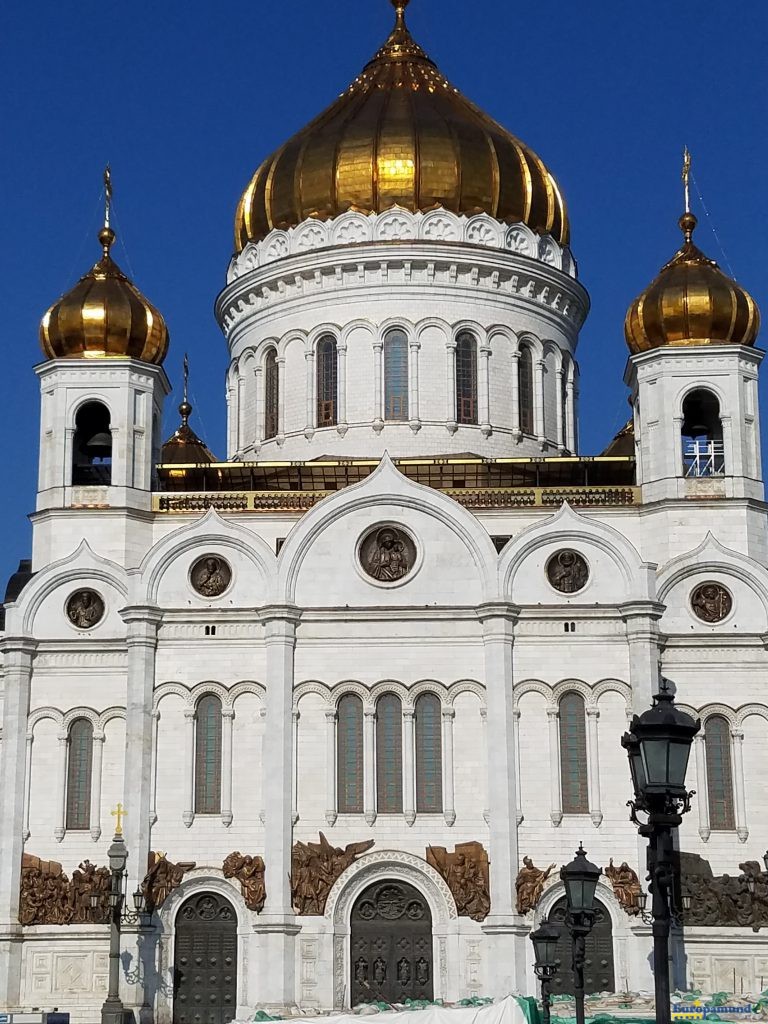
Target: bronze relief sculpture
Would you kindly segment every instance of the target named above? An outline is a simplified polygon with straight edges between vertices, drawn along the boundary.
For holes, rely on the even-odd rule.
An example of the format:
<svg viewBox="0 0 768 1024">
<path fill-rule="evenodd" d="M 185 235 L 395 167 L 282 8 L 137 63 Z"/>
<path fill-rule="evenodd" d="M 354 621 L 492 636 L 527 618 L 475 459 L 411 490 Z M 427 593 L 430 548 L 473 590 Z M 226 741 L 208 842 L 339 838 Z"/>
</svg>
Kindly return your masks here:
<svg viewBox="0 0 768 1024">
<path fill-rule="evenodd" d="M 265 863 L 261 856 L 242 855 L 239 851 L 230 854 L 225 860 L 223 866 L 223 873 L 225 878 L 235 878 L 240 882 L 241 892 L 247 907 L 260 914 L 264 906 L 266 897 L 265 880 Z"/>
<path fill-rule="evenodd" d="M 46 861 L 25 852 L 22 858 L 19 911 L 19 920 L 22 925 L 33 925 L 42 924 L 63 925 L 73 923 L 100 923 L 107 920 L 108 915 L 111 878 L 109 869 L 105 867 L 98 868 L 87 860 L 81 863 L 73 873 L 71 882 L 59 862 Z M 90 896 L 93 891 L 98 894 L 97 907 L 92 909 Z"/>
<path fill-rule="evenodd" d="M 389 526 L 382 526 L 369 531 L 360 543 L 359 556 L 360 562 L 366 574 L 373 579 L 383 583 L 394 583 L 406 577 L 413 569 L 416 559 L 416 550 L 414 542 L 408 534 L 401 529 Z"/>
<path fill-rule="evenodd" d="M 547 578 L 552 587 L 560 593 L 571 594 L 580 591 L 586 584 L 589 578 L 589 568 L 583 556 L 577 552 L 570 549 L 565 549 L 557 552 L 548 559 L 546 566 L 546 572 Z"/>
<path fill-rule="evenodd" d="M 452 854 L 443 847 L 428 847 L 426 853 L 427 862 L 440 873 L 448 885 L 454 898 L 459 916 L 468 917 L 476 921 L 484 921 L 488 914 L 491 906 L 489 886 L 489 856 L 480 842 L 469 842 L 456 845 Z"/>
<path fill-rule="evenodd" d="M 604 873 L 610 880 L 616 899 L 627 914 L 634 917 L 639 914 L 640 909 L 637 899 L 642 890 L 638 875 L 625 860 L 619 867 L 615 866 L 611 857 L 609 866 L 604 869 Z"/>
<path fill-rule="evenodd" d="M 196 867 L 196 862 L 180 862 L 175 864 L 166 859 L 165 853 L 150 851 L 148 859 L 148 870 L 141 884 L 141 889 L 144 894 L 148 911 L 152 911 L 159 908 L 174 889 L 181 884 L 184 874 Z"/>
<path fill-rule="evenodd" d="M 706 582 L 696 587 L 690 597 L 691 607 L 694 613 L 701 621 L 711 624 L 717 623 L 726 618 L 732 609 L 733 602 L 730 593 L 720 584 L 713 582 Z"/>
<path fill-rule="evenodd" d="M 296 842 L 293 847 L 291 880 L 293 905 L 298 915 L 322 915 L 332 886 L 344 871 L 363 853 L 370 849 L 374 844 L 374 839 L 357 843 L 349 844 L 344 849 L 331 846 L 324 833 L 320 832 L 320 843 Z"/>
<path fill-rule="evenodd" d="M 82 589 L 73 593 L 67 600 L 65 609 L 68 620 L 78 629 L 90 629 L 99 623 L 105 615 L 105 605 L 100 595 L 91 589 Z"/>
<path fill-rule="evenodd" d="M 523 865 L 520 869 L 516 881 L 517 905 L 517 912 L 522 915 L 532 910 L 537 906 L 542 894 L 544 885 L 555 867 L 554 862 L 545 871 L 536 867 L 530 857 L 523 856 Z"/>
<path fill-rule="evenodd" d="M 203 597 L 219 597 L 228 589 L 232 576 L 231 568 L 227 562 L 219 556 L 208 555 L 199 559 L 194 563 L 190 572 L 190 581 L 195 591 Z"/>
</svg>

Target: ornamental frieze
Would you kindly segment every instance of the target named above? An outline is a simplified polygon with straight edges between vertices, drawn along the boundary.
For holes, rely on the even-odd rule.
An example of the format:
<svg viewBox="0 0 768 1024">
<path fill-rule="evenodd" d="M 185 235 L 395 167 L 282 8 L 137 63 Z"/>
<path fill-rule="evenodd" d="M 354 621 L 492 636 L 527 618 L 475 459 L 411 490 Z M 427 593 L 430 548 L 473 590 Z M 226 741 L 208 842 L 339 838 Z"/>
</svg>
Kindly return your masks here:
<svg viewBox="0 0 768 1024">
<path fill-rule="evenodd" d="M 109 896 L 111 877 L 108 867 L 97 867 L 87 860 L 81 863 L 69 879 L 58 862 L 43 860 L 31 854 L 23 853 L 22 858 L 19 911 L 19 920 L 22 925 L 56 925 L 100 923 L 107 919 L 109 907 Z M 91 893 L 97 893 L 97 904 L 94 909 L 91 905 Z"/>
<path fill-rule="evenodd" d="M 167 859 L 164 853 L 150 851 L 148 859 L 148 870 L 141 884 L 141 888 L 146 900 L 147 909 L 151 912 L 161 907 L 172 891 L 180 885 L 185 874 L 196 867 L 196 862 L 179 862 L 175 864 Z"/>
<path fill-rule="evenodd" d="M 293 907 L 298 915 L 320 916 L 324 914 L 328 896 L 333 885 L 345 870 L 360 856 L 374 846 L 374 840 L 348 844 L 344 849 L 331 846 L 323 832 L 319 832 L 320 842 L 296 842 L 293 847 L 291 881 Z"/>
<path fill-rule="evenodd" d="M 680 872 L 679 876 L 682 895 L 691 897 L 690 908 L 684 911 L 683 918 L 685 926 L 722 927 L 749 927 L 756 932 L 768 925 L 768 874 L 757 861 L 745 861 L 738 865 L 738 873 L 714 876 L 709 862 L 696 854 L 681 852 L 679 856 Z"/>
<path fill-rule="evenodd" d="M 426 854 L 427 863 L 436 870 L 446 881 L 456 904 L 458 916 L 471 918 L 476 921 L 484 921 L 491 908 L 489 876 L 489 860 L 487 852 L 480 842 L 469 842 L 455 845 L 453 853 L 442 847 L 427 847 Z"/>
<path fill-rule="evenodd" d="M 260 913 L 263 909 L 266 899 L 265 876 L 265 863 L 261 856 L 242 855 L 238 850 L 228 855 L 223 864 L 223 874 L 225 878 L 233 878 L 240 882 L 241 891 L 245 904 L 250 910 Z"/>
</svg>

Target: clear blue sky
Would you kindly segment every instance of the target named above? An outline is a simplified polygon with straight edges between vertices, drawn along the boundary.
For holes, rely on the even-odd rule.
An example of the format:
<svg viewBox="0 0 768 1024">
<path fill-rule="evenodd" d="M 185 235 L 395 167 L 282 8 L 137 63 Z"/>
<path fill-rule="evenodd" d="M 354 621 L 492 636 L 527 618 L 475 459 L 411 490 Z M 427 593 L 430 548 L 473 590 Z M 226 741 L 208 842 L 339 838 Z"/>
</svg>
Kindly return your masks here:
<svg viewBox="0 0 768 1024">
<path fill-rule="evenodd" d="M 118 261 L 164 314 L 172 332 L 167 372 L 177 387 L 184 350 L 190 352 L 195 427 L 217 454 L 224 455 L 226 348 L 211 311 L 231 254 L 233 216 L 238 197 L 259 161 L 328 104 L 355 76 L 390 30 L 393 13 L 387 0 L 230 0 L 229 4 L 184 0 L 113 2 L 41 0 L 6 4 L 0 17 L 2 114 L 0 286 L 2 293 L 2 417 L 4 492 L 0 586 L 31 546 L 27 514 L 34 506 L 38 446 L 37 333 L 40 315 L 97 259 L 102 167 L 111 161 L 115 192 Z M 768 315 L 766 275 L 768 72 L 765 49 L 768 14 L 764 0 L 667 0 L 524 3 L 514 0 L 412 0 L 407 17 L 413 33 L 457 87 L 537 151 L 557 176 L 570 206 L 573 249 L 593 307 L 580 341 L 582 451 L 597 453 L 629 415 L 622 375 L 626 359 L 622 328 L 626 306 L 679 246 L 681 148 L 687 142 L 694 156 L 694 173 L 711 218 L 705 217 L 694 188 L 694 210 L 701 220 L 696 240 L 712 258 L 725 262 L 713 226 L 735 274 Z M 166 433 L 176 428 L 178 390 L 167 405 Z M 764 419 L 768 419 L 767 370 L 762 391 Z"/>
</svg>

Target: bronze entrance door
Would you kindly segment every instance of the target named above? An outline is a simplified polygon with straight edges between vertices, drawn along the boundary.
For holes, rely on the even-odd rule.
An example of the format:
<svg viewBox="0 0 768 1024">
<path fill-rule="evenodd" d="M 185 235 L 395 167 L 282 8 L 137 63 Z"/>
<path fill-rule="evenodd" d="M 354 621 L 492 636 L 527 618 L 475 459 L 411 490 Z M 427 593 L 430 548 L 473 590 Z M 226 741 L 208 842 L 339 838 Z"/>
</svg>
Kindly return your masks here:
<svg viewBox="0 0 768 1024">
<path fill-rule="evenodd" d="M 234 908 L 227 900 L 213 893 L 202 893 L 189 898 L 181 907 L 176 920 L 175 942 L 173 1020 L 174 1024 L 226 1024 L 236 1017 L 237 963 L 237 923 Z"/>
<path fill-rule="evenodd" d="M 615 990 L 615 977 L 611 918 L 607 910 L 600 902 L 596 901 L 594 906 L 596 911 L 594 928 L 586 938 L 584 977 L 584 986 L 586 994 Z M 549 921 L 561 927 L 561 935 L 557 945 L 557 972 L 553 978 L 551 991 L 555 994 L 560 993 L 573 994 L 574 988 L 572 966 L 572 951 L 570 935 L 565 927 L 566 902 L 564 897 L 555 904 L 549 915 Z"/>
<path fill-rule="evenodd" d="M 352 910 L 350 950 L 351 972 L 351 1005 L 376 1001 L 399 1003 L 407 999 L 433 999 L 432 921 L 429 906 L 421 893 L 409 884 L 396 881 L 386 881 L 372 884 L 359 896 Z"/>
</svg>

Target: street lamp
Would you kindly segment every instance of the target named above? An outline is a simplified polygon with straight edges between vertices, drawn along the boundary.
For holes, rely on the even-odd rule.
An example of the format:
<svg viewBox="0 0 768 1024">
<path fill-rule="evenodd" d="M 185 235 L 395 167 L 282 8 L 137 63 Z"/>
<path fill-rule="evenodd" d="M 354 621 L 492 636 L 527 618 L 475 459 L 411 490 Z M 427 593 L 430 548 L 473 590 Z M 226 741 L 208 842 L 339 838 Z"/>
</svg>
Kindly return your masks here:
<svg viewBox="0 0 768 1024">
<path fill-rule="evenodd" d="M 577 1024 L 584 1024 L 584 970 L 586 937 L 593 928 L 595 916 L 594 902 L 596 887 L 602 870 L 587 860 L 586 853 L 581 844 L 573 861 L 561 868 L 560 876 L 565 888 L 567 906 L 565 923 L 572 940 L 572 962 L 574 981 Z"/>
<path fill-rule="evenodd" d="M 693 794 L 686 789 L 685 780 L 691 745 L 701 723 L 676 707 L 668 682 L 662 681 L 659 692 L 653 699 L 653 706 L 639 716 L 635 715 L 629 729 L 620 742 L 627 752 L 635 798 L 629 802 L 631 820 L 638 826 L 639 834 L 648 840 L 647 862 L 649 887 L 652 899 L 650 920 L 652 924 L 656 1019 L 659 1024 L 669 1024 L 671 1019 L 668 951 L 671 922 L 681 923 L 688 899 L 682 898 L 683 908 L 677 907 L 675 898 L 673 831 L 682 823 L 682 815 L 690 810 L 690 800 Z M 644 894 L 636 901 L 643 920 L 649 921 L 645 910 L 646 898 Z"/>
<path fill-rule="evenodd" d="M 144 894 L 139 887 L 133 894 L 134 911 L 126 909 L 124 889 L 125 870 L 128 854 L 119 823 L 118 827 L 108 851 L 108 857 L 111 876 L 111 881 L 108 899 L 109 907 L 110 939 L 108 993 L 101 1010 L 101 1024 L 123 1024 L 125 1011 L 119 993 L 120 943 L 122 923 L 137 924 L 142 927 L 148 923 L 150 915 L 147 908 Z M 89 894 L 91 908 L 95 910 L 99 907 L 100 896 L 99 892 L 93 891 Z"/>
<path fill-rule="evenodd" d="M 550 1024 L 550 985 L 557 969 L 557 946 L 561 932 L 559 927 L 545 920 L 538 929 L 530 933 L 530 938 L 533 944 L 535 958 L 534 971 L 541 984 L 542 1019 L 544 1024 Z"/>
</svg>

